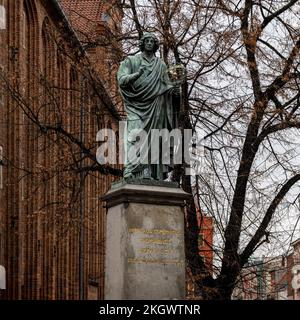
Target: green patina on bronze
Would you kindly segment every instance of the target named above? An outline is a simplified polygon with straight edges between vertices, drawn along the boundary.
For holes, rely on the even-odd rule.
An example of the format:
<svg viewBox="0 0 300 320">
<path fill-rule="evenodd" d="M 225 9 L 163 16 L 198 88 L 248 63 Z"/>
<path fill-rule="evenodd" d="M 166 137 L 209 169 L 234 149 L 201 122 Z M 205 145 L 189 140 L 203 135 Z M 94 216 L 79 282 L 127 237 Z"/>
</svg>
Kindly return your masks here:
<svg viewBox="0 0 300 320">
<path fill-rule="evenodd" d="M 171 130 L 176 128 L 177 113 L 176 106 L 174 102 L 174 87 L 168 77 L 167 66 L 161 59 L 155 56 L 155 52 L 158 48 L 158 41 L 155 35 L 151 33 L 145 33 L 140 41 L 140 47 L 141 51 L 135 55 L 127 57 L 120 65 L 117 76 L 120 91 L 124 101 L 127 118 L 127 133 L 126 137 L 127 143 L 127 150 L 137 142 L 130 139 L 130 132 L 134 129 L 142 129 L 146 131 L 148 136 L 152 129 L 166 129 Z M 164 180 L 166 173 L 171 170 L 169 167 L 160 163 L 150 165 L 139 163 L 130 163 L 127 158 L 125 163 L 124 178 L 147 178 L 159 180 Z"/>
</svg>

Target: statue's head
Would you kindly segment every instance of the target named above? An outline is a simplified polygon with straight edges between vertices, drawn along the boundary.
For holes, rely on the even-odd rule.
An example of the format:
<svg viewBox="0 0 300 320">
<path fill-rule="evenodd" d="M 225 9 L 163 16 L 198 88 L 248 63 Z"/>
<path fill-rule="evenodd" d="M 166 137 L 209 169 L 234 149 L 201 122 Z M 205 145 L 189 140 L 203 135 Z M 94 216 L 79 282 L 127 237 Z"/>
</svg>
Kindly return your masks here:
<svg viewBox="0 0 300 320">
<path fill-rule="evenodd" d="M 139 46 L 141 51 L 143 52 L 145 48 L 145 39 L 150 38 L 154 39 L 155 44 L 154 45 L 154 54 L 159 48 L 159 41 L 157 37 L 156 37 L 154 33 L 146 32 L 144 32 L 143 35 L 140 40 Z"/>
</svg>

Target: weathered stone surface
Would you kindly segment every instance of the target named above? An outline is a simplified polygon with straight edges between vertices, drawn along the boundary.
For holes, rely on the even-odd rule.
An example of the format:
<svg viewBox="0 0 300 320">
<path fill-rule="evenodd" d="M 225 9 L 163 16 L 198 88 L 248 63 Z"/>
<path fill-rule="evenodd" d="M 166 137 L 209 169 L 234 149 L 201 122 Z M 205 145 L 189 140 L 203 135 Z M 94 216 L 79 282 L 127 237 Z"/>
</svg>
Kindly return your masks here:
<svg viewBox="0 0 300 320">
<path fill-rule="evenodd" d="M 184 205 L 184 201 L 189 195 L 183 191 L 179 187 L 175 187 L 173 183 L 167 182 L 159 182 L 159 185 L 153 184 L 151 180 L 149 180 L 147 185 L 143 183 L 147 180 L 143 179 L 137 184 L 130 183 L 124 182 L 118 182 L 119 184 L 114 184 L 111 189 L 107 194 L 101 198 L 107 202 L 107 208 L 117 205 L 121 203 L 133 203 L 156 204 L 182 206 Z"/>
<path fill-rule="evenodd" d="M 185 295 L 185 264 L 184 241 L 184 219 L 182 207 L 183 198 L 189 196 L 178 188 L 169 188 L 145 186 L 134 186 L 139 194 L 142 188 L 145 195 L 151 198 L 153 192 L 157 193 L 157 188 L 168 189 L 161 192 L 161 198 L 167 200 L 166 194 L 174 193 L 181 196 L 176 204 L 168 205 L 161 204 L 161 199 L 156 198 L 158 203 L 139 203 L 132 201 L 127 201 L 111 206 L 110 200 L 116 203 L 113 195 L 115 191 L 107 193 L 106 200 L 108 205 L 107 222 L 107 234 L 106 257 L 105 299 L 127 299 L 131 300 L 138 299 L 183 299 Z M 124 186 L 119 190 L 118 195 L 129 190 Z"/>
</svg>

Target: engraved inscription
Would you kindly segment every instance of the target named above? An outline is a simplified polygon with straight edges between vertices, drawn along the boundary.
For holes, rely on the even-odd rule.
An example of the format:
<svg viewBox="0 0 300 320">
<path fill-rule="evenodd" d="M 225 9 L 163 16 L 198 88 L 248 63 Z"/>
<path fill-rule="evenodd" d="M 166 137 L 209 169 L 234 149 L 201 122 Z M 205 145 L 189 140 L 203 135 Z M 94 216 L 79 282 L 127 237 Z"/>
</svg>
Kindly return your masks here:
<svg viewBox="0 0 300 320">
<path fill-rule="evenodd" d="M 142 241 L 140 242 L 150 244 L 155 244 L 162 245 L 171 244 L 171 239 L 164 239 L 148 238 L 144 238 L 140 240 Z"/>
<path fill-rule="evenodd" d="M 173 265 L 179 267 L 184 266 L 184 261 L 179 259 L 179 247 L 183 242 L 180 236 L 183 236 L 182 232 L 177 230 L 165 229 L 161 229 L 153 228 L 155 229 L 137 228 L 128 228 L 129 234 L 132 240 L 133 248 L 132 256 L 127 258 L 128 263 L 135 264 L 150 264 Z"/>
<path fill-rule="evenodd" d="M 156 254 L 154 253 L 161 254 L 167 254 L 177 251 L 174 249 L 164 249 L 148 248 L 142 248 L 137 251 L 144 254 Z"/>
<path fill-rule="evenodd" d="M 138 263 L 153 264 L 173 264 L 178 266 L 182 266 L 184 265 L 184 261 L 180 260 L 158 260 L 144 259 L 128 258 L 128 263 L 133 263 L 140 264 Z"/>
<path fill-rule="evenodd" d="M 129 231 L 129 233 L 137 233 L 152 234 L 156 234 L 175 235 L 179 235 L 183 234 L 181 232 L 176 230 L 158 229 L 150 229 L 134 228 L 130 228 Z"/>
</svg>

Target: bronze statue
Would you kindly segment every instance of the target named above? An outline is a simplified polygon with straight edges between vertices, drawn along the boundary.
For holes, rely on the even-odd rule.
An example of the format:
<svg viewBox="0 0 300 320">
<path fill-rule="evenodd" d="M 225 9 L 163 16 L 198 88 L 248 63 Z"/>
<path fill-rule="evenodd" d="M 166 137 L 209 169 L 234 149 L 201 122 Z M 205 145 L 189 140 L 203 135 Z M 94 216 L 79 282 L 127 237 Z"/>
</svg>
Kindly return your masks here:
<svg viewBox="0 0 300 320">
<path fill-rule="evenodd" d="M 120 91 L 124 101 L 127 118 L 127 151 L 137 143 L 139 143 L 141 152 L 149 147 L 151 138 L 151 129 L 166 129 L 171 130 L 177 127 L 177 118 L 180 90 L 178 83 L 173 84 L 169 77 L 168 69 L 163 60 L 155 56 L 155 52 L 159 49 L 159 42 L 156 36 L 151 33 L 144 33 L 140 41 L 140 52 L 132 56 L 128 56 L 120 65 L 117 76 Z M 131 161 L 127 153 L 124 172 L 124 178 L 147 178 L 159 180 L 165 179 L 167 174 L 170 170 L 171 164 L 167 165 L 161 163 L 161 157 L 158 153 L 155 159 L 150 159 L 150 151 L 146 155 L 142 155 L 138 161 Z M 145 141 L 137 141 L 136 136 L 131 137 L 131 133 L 136 129 L 143 129 L 147 134 Z"/>
</svg>

